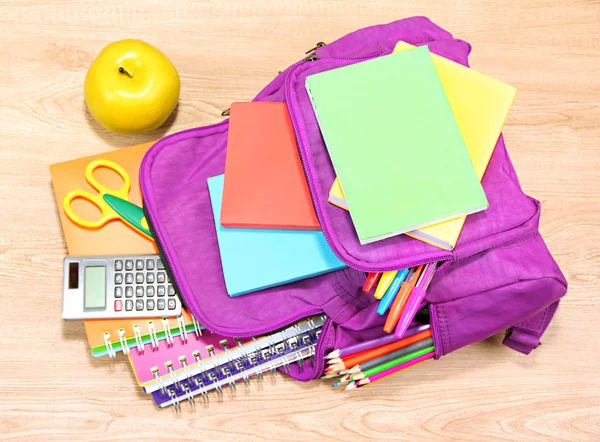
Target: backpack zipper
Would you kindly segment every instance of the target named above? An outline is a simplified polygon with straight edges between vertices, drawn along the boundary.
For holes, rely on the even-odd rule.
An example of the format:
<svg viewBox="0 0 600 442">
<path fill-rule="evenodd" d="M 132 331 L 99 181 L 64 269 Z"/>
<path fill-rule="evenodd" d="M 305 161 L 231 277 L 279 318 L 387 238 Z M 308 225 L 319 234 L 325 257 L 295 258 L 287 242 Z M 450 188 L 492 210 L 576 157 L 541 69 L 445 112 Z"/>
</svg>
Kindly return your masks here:
<svg viewBox="0 0 600 442">
<path fill-rule="evenodd" d="M 305 52 L 305 54 L 309 54 L 302 60 L 306 62 L 310 61 L 314 61 L 318 60 L 316 53 L 317 49 L 318 49 L 326 45 L 326 43 L 322 42 L 318 42 L 314 47 Z"/>
</svg>

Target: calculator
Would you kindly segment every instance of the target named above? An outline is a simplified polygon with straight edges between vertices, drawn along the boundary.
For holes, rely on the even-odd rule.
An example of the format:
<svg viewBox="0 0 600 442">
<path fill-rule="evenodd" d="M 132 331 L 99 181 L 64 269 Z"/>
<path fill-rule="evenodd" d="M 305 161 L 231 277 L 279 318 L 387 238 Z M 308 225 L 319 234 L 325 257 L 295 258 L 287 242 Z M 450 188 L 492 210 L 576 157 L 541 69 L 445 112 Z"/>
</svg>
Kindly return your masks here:
<svg viewBox="0 0 600 442">
<path fill-rule="evenodd" d="M 121 256 L 65 257 L 64 264 L 63 308 L 62 319 L 98 319 L 164 316 L 177 316 L 181 314 L 182 304 L 159 255 L 133 255 Z"/>
</svg>

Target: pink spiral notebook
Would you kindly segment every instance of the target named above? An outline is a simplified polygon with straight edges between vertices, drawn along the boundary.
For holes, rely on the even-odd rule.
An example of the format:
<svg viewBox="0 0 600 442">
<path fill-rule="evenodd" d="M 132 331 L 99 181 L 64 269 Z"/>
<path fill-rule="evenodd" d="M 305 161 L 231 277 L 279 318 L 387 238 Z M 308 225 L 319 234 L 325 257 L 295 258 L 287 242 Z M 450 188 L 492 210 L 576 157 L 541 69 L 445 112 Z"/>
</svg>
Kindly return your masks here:
<svg viewBox="0 0 600 442">
<path fill-rule="evenodd" d="M 228 348 L 235 348 L 238 344 L 233 338 L 229 338 L 204 330 L 202 334 L 190 333 L 164 340 L 158 341 L 158 347 L 153 349 L 149 345 L 142 353 L 132 348 L 129 354 L 129 359 L 139 385 L 145 387 L 167 377 L 176 375 L 201 361 L 205 361 L 225 351 L 224 346 Z"/>
</svg>

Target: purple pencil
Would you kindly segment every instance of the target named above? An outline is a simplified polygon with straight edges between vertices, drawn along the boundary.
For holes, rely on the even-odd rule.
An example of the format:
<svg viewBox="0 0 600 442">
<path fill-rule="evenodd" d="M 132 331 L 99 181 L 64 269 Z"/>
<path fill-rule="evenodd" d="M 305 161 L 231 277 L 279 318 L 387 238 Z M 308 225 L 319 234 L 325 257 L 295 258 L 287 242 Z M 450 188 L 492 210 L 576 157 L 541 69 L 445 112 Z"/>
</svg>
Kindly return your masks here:
<svg viewBox="0 0 600 442">
<path fill-rule="evenodd" d="M 430 352 L 419 357 L 396 366 L 388 369 L 379 373 L 363 379 L 359 381 L 355 384 L 355 388 L 363 386 L 381 379 L 391 375 L 395 373 L 409 368 L 434 357 L 434 352 Z"/>
<path fill-rule="evenodd" d="M 334 359 L 378 347 L 398 340 L 399 339 L 392 334 L 386 334 L 385 336 L 356 344 L 340 349 L 335 350 L 327 355 L 326 359 Z M 415 326 L 408 329 L 403 337 L 404 338 L 414 335 L 430 328 L 430 324 L 425 324 L 423 325 Z"/>
</svg>

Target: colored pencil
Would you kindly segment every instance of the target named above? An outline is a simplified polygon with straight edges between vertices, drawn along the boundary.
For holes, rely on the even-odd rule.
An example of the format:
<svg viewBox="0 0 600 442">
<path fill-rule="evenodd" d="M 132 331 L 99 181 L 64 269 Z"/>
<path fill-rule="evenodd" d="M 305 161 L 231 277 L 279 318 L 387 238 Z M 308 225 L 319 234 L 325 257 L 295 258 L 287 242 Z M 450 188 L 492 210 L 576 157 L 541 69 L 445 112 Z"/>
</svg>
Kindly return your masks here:
<svg viewBox="0 0 600 442">
<path fill-rule="evenodd" d="M 375 382 L 398 372 L 414 366 L 429 359 L 433 358 L 435 352 L 430 352 L 410 361 L 404 363 L 388 369 L 372 376 L 361 380 L 357 382 L 359 387 Z"/>
<path fill-rule="evenodd" d="M 380 347 L 375 348 L 364 353 L 350 358 L 334 365 L 331 369 L 333 371 L 342 371 L 359 364 L 388 353 L 407 346 L 432 336 L 431 330 L 426 330 L 409 337 L 400 340 Z"/>
<path fill-rule="evenodd" d="M 384 315 L 387 310 L 392 303 L 398 293 L 399 289 L 409 273 L 409 269 L 405 269 L 398 272 L 396 276 L 381 299 L 376 312 L 380 315 Z"/>
<path fill-rule="evenodd" d="M 419 309 L 421 304 L 425 297 L 427 289 L 435 272 L 437 265 L 437 263 L 430 264 L 425 272 L 420 285 L 414 289 L 401 313 L 396 330 L 394 334 L 400 338 L 407 330 Z"/>
<path fill-rule="evenodd" d="M 434 346 L 430 346 L 399 358 L 394 359 L 387 362 L 378 366 L 372 368 L 349 378 L 349 381 L 355 381 L 370 377 L 381 372 L 396 366 L 412 360 L 416 359 L 421 356 L 427 354 L 434 352 Z"/>
<path fill-rule="evenodd" d="M 339 349 L 333 351 L 327 355 L 326 359 L 334 359 L 372 349 L 399 340 L 393 335 L 384 335 L 382 337 L 362 342 Z M 430 329 L 430 324 L 425 324 L 412 327 L 408 329 L 405 336 L 407 337 L 420 332 Z"/>
<path fill-rule="evenodd" d="M 384 272 L 382 275 L 378 285 L 377 286 L 374 296 L 377 299 L 381 299 L 398 272 L 398 270 L 393 270 L 395 271 Z"/>
<path fill-rule="evenodd" d="M 354 376 L 386 363 L 390 361 L 410 355 L 432 346 L 433 346 L 433 338 L 431 337 L 391 352 L 357 365 L 348 370 L 347 374 Z"/>
<path fill-rule="evenodd" d="M 364 293 L 368 293 L 372 291 L 373 287 L 376 285 L 380 278 L 382 274 L 381 272 L 373 272 L 369 273 L 365 282 L 362 289 Z"/>
<path fill-rule="evenodd" d="M 412 277 L 403 282 L 400 291 L 396 297 L 386 320 L 384 327 L 384 331 L 388 333 L 392 332 L 398 321 L 403 307 L 415 285 L 419 280 L 419 278 L 423 269 L 423 265 L 421 265 L 412 273 Z"/>
</svg>

